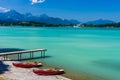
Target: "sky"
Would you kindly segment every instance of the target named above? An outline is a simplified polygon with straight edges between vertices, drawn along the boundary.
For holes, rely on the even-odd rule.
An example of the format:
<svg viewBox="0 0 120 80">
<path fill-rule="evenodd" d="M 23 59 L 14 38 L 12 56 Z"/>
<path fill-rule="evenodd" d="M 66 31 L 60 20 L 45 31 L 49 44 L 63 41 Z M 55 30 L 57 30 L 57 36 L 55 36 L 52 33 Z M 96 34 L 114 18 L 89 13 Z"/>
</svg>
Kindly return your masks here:
<svg viewBox="0 0 120 80">
<path fill-rule="evenodd" d="M 46 14 L 52 17 L 58 17 L 64 19 L 76 19 L 82 22 L 85 22 L 93 20 L 102 19 L 107 19 L 119 22 L 120 20 L 120 0 L 0 0 L 0 11 L 2 11 L 6 12 L 12 9 L 18 11 L 16 12 L 25 13 L 32 13 L 33 15 L 37 15 Z"/>
</svg>

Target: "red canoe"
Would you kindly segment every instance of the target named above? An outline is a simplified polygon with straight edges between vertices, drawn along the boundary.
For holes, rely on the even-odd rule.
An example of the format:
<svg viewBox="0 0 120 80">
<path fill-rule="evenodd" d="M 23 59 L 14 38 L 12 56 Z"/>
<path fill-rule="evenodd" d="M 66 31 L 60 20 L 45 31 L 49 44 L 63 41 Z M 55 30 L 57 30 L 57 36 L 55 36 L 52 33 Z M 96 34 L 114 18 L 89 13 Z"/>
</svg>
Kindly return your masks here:
<svg viewBox="0 0 120 80">
<path fill-rule="evenodd" d="M 42 64 L 37 62 L 20 62 L 18 63 L 14 63 L 12 64 L 16 67 L 27 68 L 38 67 L 42 66 Z"/>
<path fill-rule="evenodd" d="M 62 69 L 37 69 L 35 70 L 34 68 L 33 72 L 36 74 L 41 75 L 54 75 L 63 74 L 64 72 L 64 70 Z"/>
</svg>

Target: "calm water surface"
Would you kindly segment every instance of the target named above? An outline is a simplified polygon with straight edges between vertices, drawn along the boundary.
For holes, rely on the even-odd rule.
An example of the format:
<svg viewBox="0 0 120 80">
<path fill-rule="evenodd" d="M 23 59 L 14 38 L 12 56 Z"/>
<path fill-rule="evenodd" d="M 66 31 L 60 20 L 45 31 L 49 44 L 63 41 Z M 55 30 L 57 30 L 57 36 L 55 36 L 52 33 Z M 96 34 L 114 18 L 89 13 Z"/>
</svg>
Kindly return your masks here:
<svg viewBox="0 0 120 80">
<path fill-rule="evenodd" d="M 32 28 L 25 27 L 27 28 L 19 27 L 1 27 L 0 30 L 0 48 L 14 48 L 27 49 L 46 48 L 48 49 L 47 53 L 47 56 L 51 56 L 43 60 L 44 62 L 52 64 L 66 69 L 70 68 L 69 69 L 79 72 L 83 71 L 83 72 L 97 76 L 107 78 L 110 80 L 120 80 L 120 29 L 105 29 L 91 28 L 93 29 L 87 28 L 82 28 L 78 29 L 74 28 L 40 28 L 30 27 Z M 36 54 L 36 56 L 38 55 L 40 54 Z"/>
</svg>

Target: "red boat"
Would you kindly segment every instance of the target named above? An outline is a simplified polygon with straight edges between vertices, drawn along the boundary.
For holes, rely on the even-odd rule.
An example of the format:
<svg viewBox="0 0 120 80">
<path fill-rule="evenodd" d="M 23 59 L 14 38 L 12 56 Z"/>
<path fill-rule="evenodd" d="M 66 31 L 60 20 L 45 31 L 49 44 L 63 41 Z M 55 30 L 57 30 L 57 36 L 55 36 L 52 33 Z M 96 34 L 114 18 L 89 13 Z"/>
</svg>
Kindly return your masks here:
<svg viewBox="0 0 120 80">
<path fill-rule="evenodd" d="M 42 64 L 38 62 L 20 62 L 18 63 L 14 63 L 12 64 L 16 67 L 27 68 L 38 67 L 42 66 Z"/>
<path fill-rule="evenodd" d="M 63 74 L 64 72 L 64 70 L 62 69 L 37 69 L 35 70 L 34 68 L 33 72 L 36 74 L 41 75 L 54 75 Z"/>
</svg>

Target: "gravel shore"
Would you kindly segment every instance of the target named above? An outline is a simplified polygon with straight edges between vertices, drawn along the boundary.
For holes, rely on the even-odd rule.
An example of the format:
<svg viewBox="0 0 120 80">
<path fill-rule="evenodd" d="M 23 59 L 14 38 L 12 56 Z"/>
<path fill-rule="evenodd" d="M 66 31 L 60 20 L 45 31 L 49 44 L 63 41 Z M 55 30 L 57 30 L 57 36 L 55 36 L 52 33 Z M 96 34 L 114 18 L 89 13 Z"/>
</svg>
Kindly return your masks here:
<svg viewBox="0 0 120 80">
<path fill-rule="evenodd" d="M 67 78 L 66 78 L 60 75 L 47 76 L 41 75 L 37 75 L 32 72 L 33 69 L 36 69 L 34 68 L 28 68 L 30 69 L 22 68 L 17 68 L 12 65 L 13 62 L 17 62 L 15 61 L 2 61 L 1 59 L 0 64 L 0 77 L 6 78 L 4 79 L 7 80 L 72 80 Z M 6 68 L 5 66 L 6 64 Z"/>
</svg>

